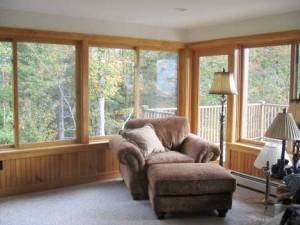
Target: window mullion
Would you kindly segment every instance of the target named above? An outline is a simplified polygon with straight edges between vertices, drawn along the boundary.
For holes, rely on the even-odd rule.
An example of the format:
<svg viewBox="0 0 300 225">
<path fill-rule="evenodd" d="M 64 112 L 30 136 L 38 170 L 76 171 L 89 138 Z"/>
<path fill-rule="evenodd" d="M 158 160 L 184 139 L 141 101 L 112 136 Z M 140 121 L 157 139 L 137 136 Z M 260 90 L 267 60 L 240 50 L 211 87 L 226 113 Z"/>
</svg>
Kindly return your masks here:
<svg viewBox="0 0 300 225">
<path fill-rule="evenodd" d="M 76 75 L 77 73 L 76 85 L 77 91 L 76 89 L 77 96 L 76 94 L 77 104 L 77 138 L 80 143 L 88 143 L 89 141 L 88 124 L 88 114 L 89 108 L 88 103 L 89 105 L 88 94 L 88 60 L 89 56 L 88 49 L 88 45 L 86 41 L 81 41 L 76 47 Z"/>
<path fill-rule="evenodd" d="M 135 69 L 134 82 L 134 90 L 135 88 L 134 95 L 134 117 L 137 118 L 140 116 L 140 49 L 138 48 L 135 49 L 136 55 Z"/>
</svg>

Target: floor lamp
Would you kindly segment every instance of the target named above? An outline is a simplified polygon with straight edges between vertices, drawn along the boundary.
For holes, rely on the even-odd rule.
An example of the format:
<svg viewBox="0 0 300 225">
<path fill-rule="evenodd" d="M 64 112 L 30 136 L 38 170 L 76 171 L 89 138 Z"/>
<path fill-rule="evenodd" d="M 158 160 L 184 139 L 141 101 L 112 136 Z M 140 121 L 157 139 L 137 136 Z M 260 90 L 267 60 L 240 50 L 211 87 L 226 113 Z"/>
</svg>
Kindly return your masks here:
<svg viewBox="0 0 300 225">
<path fill-rule="evenodd" d="M 224 136 L 224 125 L 225 117 L 224 108 L 226 101 L 226 95 L 237 95 L 237 91 L 236 86 L 234 80 L 233 74 L 228 72 L 227 71 L 226 73 L 224 68 L 222 72 L 215 72 L 214 75 L 213 82 L 211 88 L 209 92 L 211 94 L 216 94 L 221 95 L 221 100 L 220 98 L 221 103 L 220 124 L 220 158 L 219 163 L 222 167 L 223 165 L 223 152 L 224 146 L 223 148 Z"/>
</svg>

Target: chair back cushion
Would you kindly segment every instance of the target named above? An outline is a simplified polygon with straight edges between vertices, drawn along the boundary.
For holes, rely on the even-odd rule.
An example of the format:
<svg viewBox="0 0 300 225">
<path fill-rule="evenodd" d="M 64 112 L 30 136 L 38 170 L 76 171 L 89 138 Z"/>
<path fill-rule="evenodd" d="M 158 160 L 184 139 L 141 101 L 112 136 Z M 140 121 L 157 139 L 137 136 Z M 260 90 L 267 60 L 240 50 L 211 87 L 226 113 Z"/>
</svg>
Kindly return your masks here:
<svg viewBox="0 0 300 225">
<path fill-rule="evenodd" d="M 125 125 L 125 129 L 133 129 L 142 127 L 146 124 L 152 124 L 156 133 L 156 134 L 164 146 L 165 147 L 171 150 L 175 150 L 179 151 L 181 145 L 184 140 L 188 135 L 190 133 L 190 129 L 189 124 L 186 118 L 182 117 L 178 117 L 174 116 L 174 117 L 159 118 L 153 119 L 133 119 L 128 121 Z"/>
<path fill-rule="evenodd" d="M 146 124 L 145 126 L 140 128 L 134 129 L 126 129 L 119 133 L 130 142 L 137 145 L 141 150 L 146 160 L 153 153 L 165 152 L 165 149 L 161 142 L 157 136 L 152 125 L 153 124 Z"/>
</svg>

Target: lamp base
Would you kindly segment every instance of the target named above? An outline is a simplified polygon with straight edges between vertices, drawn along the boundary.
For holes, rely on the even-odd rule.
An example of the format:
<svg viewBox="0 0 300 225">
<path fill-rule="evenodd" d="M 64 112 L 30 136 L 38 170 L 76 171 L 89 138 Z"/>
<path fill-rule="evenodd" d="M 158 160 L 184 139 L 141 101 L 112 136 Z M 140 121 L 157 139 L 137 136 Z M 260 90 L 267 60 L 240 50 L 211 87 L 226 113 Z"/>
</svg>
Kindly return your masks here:
<svg viewBox="0 0 300 225">
<path fill-rule="evenodd" d="M 287 166 L 289 161 L 285 159 L 281 160 L 283 159 L 278 159 L 276 164 L 273 165 L 271 169 L 271 177 L 278 179 L 282 179 L 286 176 L 288 175 L 286 170 L 286 166 Z"/>
<path fill-rule="evenodd" d="M 283 179 L 286 175 L 287 177 L 287 173 L 285 171 L 283 172 L 279 173 L 281 172 L 274 174 L 272 174 L 271 177 L 277 179 Z"/>
</svg>

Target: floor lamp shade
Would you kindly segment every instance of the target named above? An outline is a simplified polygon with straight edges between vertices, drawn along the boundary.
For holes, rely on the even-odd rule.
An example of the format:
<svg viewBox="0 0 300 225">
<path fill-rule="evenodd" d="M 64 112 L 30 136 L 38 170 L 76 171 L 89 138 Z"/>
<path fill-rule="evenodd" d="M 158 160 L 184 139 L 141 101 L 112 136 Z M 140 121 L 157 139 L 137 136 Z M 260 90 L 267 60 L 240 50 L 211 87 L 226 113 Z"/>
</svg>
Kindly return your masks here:
<svg viewBox="0 0 300 225">
<path fill-rule="evenodd" d="M 210 94 L 229 95 L 237 95 L 237 91 L 235 83 L 233 74 L 228 72 L 224 72 L 226 71 L 224 69 L 223 72 L 215 72 L 214 75 L 213 82 L 211 88 L 209 92 Z"/>
</svg>

